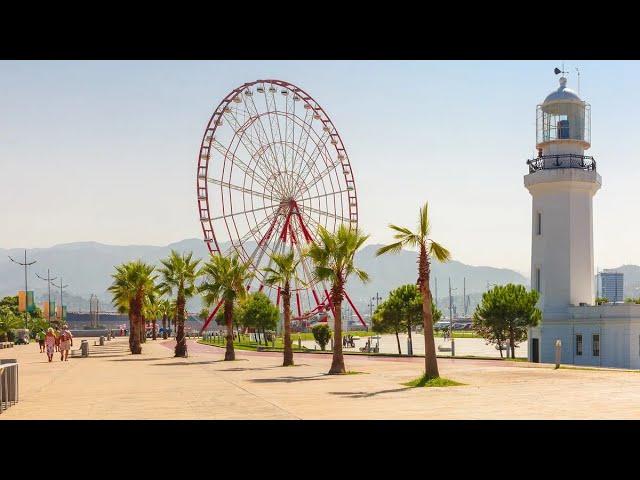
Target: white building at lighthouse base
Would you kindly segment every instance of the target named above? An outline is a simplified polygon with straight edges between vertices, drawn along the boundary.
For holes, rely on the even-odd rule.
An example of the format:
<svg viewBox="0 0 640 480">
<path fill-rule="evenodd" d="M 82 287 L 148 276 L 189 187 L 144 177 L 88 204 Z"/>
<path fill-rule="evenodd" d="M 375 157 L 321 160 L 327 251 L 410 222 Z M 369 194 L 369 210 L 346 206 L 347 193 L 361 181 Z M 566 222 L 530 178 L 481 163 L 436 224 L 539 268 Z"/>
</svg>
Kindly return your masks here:
<svg viewBox="0 0 640 480">
<path fill-rule="evenodd" d="M 528 340 L 529 362 L 555 363 L 555 341 L 561 339 L 561 363 L 589 366 L 635 369 L 640 369 L 640 304 L 608 304 L 597 306 L 569 306 L 564 318 L 546 319 L 537 327 L 530 329 Z"/>
</svg>

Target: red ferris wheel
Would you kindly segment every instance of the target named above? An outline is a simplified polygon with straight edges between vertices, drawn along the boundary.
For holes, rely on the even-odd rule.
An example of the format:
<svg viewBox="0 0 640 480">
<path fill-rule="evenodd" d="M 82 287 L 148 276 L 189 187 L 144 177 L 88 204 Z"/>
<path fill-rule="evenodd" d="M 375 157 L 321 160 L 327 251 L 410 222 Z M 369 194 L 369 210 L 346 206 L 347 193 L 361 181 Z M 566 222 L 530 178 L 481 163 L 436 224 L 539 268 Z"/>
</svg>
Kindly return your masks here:
<svg viewBox="0 0 640 480">
<path fill-rule="evenodd" d="M 331 311 L 330 286 L 314 278 L 312 265 L 302 253 L 306 244 L 314 241 L 315 234 L 321 225 L 332 233 L 342 223 L 356 229 L 358 220 L 358 204 L 353 173 L 344 144 L 336 128 L 323 108 L 301 88 L 281 80 L 258 80 L 236 87 L 220 102 L 210 119 L 202 139 L 198 159 L 197 184 L 198 209 L 205 241 L 212 255 L 238 253 L 241 259 L 249 264 L 254 276 L 247 288 L 252 291 L 263 291 L 278 305 L 280 300 L 279 289 L 265 286 L 263 269 L 270 265 L 270 254 L 292 251 L 299 257 L 298 277 L 304 281 L 292 286 L 293 319 L 301 321 L 317 313 Z M 204 331 L 222 303 L 213 310 L 203 327 Z M 347 299 L 362 324 L 366 325 L 347 294 Z"/>
</svg>

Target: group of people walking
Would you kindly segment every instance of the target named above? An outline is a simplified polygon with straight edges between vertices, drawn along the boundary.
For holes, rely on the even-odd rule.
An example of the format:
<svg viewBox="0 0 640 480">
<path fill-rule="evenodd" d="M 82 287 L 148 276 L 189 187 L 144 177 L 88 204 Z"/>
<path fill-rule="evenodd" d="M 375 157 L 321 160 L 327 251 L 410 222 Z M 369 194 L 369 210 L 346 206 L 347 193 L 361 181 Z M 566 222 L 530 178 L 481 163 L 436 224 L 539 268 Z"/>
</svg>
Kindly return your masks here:
<svg viewBox="0 0 640 480">
<path fill-rule="evenodd" d="M 61 353 L 61 361 L 67 361 L 70 349 L 73 344 L 73 336 L 70 331 L 68 325 L 64 325 L 61 330 L 51 328 L 48 328 L 46 334 L 43 329 L 37 335 L 40 348 L 40 353 L 46 352 L 49 362 L 52 362 L 55 351 Z"/>
</svg>

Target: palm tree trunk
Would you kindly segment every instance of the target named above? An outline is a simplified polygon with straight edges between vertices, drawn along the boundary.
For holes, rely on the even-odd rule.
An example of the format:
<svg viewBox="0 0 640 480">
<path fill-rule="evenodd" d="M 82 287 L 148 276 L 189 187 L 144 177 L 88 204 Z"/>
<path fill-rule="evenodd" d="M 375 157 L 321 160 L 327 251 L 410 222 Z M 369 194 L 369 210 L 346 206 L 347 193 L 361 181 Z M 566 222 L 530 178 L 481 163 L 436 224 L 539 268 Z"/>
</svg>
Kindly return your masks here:
<svg viewBox="0 0 640 480">
<path fill-rule="evenodd" d="M 131 302 L 130 309 L 131 326 L 130 343 L 131 354 L 141 354 L 142 348 L 141 349 L 140 334 L 139 325 L 142 318 L 141 312 L 142 304 L 142 299 L 140 298 Z"/>
<path fill-rule="evenodd" d="M 224 317 L 227 329 L 226 345 L 225 356 L 224 361 L 231 361 L 235 360 L 235 352 L 233 342 L 234 341 L 233 334 L 233 300 L 226 299 L 224 306 Z"/>
<path fill-rule="evenodd" d="M 284 351 L 283 366 L 293 366 L 294 364 L 292 347 L 291 343 L 290 308 L 290 288 L 288 284 L 286 284 L 283 290 L 284 327 Z"/>
<path fill-rule="evenodd" d="M 167 316 L 165 313 L 162 318 L 163 332 L 163 339 L 167 339 L 167 331 L 166 333 L 167 327 Z"/>
<path fill-rule="evenodd" d="M 138 328 L 137 327 L 133 313 L 130 306 L 130 308 L 128 313 L 129 319 L 129 342 L 130 350 L 133 354 L 133 338 L 134 328 Z"/>
<path fill-rule="evenodd" d="M 343 289 L 342 281 L 337 283 L 332 290 L 332 296 L 334 320 L 334 343 L 332 364 L 328 374 L 345 374 L 346 370 L 344 362 L 344 358 L 342 348 L 342 336 L 341 313 L 341 308 Z"/>
<path fill-rule="evenodd" d="M 146 319 L 143 314 L 142 316 L 141 314 L 139 324 L 140 338 L 140 342 L 142 343 L 146 343 Z"/>
<path fill-rule="evenodd" d="M 413 351 L 412 334 L 411 322 L 409 320 L 408 325 L 408 334 L 409 344 L 408 349 L 410 346 L 410 350 L 408 350 L 408 355 L 412 356 L 413 355 Z"/>
<path fill-rule="evenodd" d="M 185 335 L 184 330 L 184 320 L 185 300 L 183 292 L 178 291 L 177 300 L 177 310 L 176 321 L 177 325 L 176 338 L 175 357 L 187 357 L 187 348 Z"/>
<path fill-rule="evenodd" d="M 156 332 L 156 325 L 157 319 L 154 317 L 152 320 L 152 339 L 155 340 L 157 339 Z"/>
<path fill-rule="evenodd" d="M 432 300 L 429 283 L 430 277 L 430 267 L 425 245 L 421 245 L 419 260 L 419 282 L 422 295 L 422 302 L 424 329 L 425 355 L 425 375 L 430 379 L 439 377 L 434 337 L 433 333 Z"/>
</svg>

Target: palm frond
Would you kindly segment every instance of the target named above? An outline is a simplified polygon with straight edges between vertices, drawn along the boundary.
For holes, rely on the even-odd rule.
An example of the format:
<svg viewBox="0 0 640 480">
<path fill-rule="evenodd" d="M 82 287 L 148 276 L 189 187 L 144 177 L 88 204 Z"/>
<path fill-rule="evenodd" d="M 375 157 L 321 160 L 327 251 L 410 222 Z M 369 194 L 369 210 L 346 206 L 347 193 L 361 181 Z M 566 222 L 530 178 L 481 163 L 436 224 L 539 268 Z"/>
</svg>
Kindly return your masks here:
<svg viewBox="0 0 640 480">
<path fill-rule="evenodd" d="M 376 251 L 376 256 L 379 256 L 388 253 L 398 253 L 402 250 L 403 244 L 402 242 L 399 242 L 381 247 Z"/>
<path fill-rule="evenodd" d="M 444 247 L 435 241 L 431 240 L 430 245 L 430 254 L 434 256 L 435 258 L 441 262 L 449 261 L 451 257 L 451 253 Z"/>
</svg>

